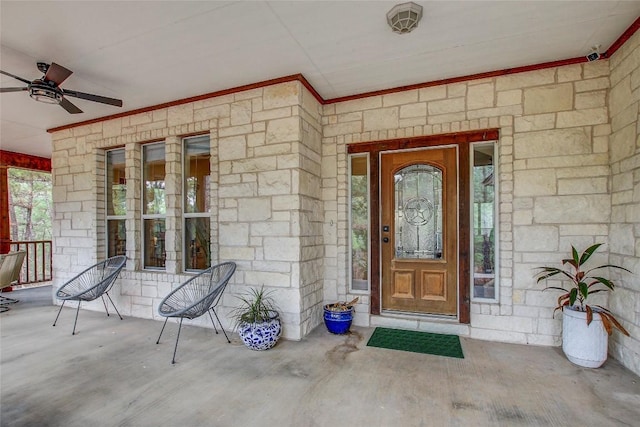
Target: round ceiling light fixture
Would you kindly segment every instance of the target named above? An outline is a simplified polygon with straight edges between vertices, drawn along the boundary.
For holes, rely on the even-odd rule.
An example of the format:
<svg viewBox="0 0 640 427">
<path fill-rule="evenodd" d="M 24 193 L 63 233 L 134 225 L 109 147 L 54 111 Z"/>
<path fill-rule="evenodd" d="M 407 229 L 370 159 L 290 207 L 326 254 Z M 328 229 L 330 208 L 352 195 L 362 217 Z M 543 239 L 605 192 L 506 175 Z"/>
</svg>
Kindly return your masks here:
<svg viewBox="0 0 640 427">
<path fill-rule="evenodd" d="M 423 7 L 413 2 L 408 2 L 394 6 L 387 14 L 387 19 L 388 23 L 394 32 L 401 34 L 409 33 L 415 28 L 417 27 L 419 22 L 422 17 L 422 13 Z"/>
</svg>

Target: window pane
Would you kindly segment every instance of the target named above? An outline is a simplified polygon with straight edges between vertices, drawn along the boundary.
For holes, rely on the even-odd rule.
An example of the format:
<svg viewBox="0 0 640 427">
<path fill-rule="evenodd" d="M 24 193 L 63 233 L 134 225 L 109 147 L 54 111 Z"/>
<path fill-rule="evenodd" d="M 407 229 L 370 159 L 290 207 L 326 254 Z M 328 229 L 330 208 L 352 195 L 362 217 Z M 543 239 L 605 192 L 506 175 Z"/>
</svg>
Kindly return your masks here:
<svg viewBox="0 0 640 427">
<path fill-rule="evenodd" d="M 351 288 L 355 290 L 368 290 L 369 287 L 368 280 L 369 247 L 368 218 L 369 213 L 368 198 L 368 186 L 367 157 L 351 157 L 350 203 L 351 235 Z"/>
<path fill-rule="evenodd" d="M 166 214 L 165 193 L 165 148 L 164 144 L 143 145 L 143 150 L 144 168 L 143 175 L 144 187 L 143 214 Z"/>
<path fill-rule="evenodd" d="M 475 298 L 495 298 L 495 214 L 494 183 L 493 144 L 476 144 L 473 149 L 473 157 L 474 161 L 472 177 L 473 181 L 473 209 L 472 213 L 473 233 L 473 293 Z"/>
<path fill-rule="evenodd" d="M 144 268 L 164 268 L 166 255 L 165 250 L 165 219 L 144 219 L 144 240 L 145 244 L 144 253 Z"/>
<path fill-rule="evenodd" d="M 185 219 L 186 248 L 185 255 L 186 268 L 190 270 L 202 270 L 210 267 L 210 221 L 208 217 L 201 217 L 199 218 L 189 218 Z"/>
<path fill-rule="evenodd" d="M 203 213 L 209 211 L 210 165 L 210 153 L 209 136 L 193 138 L 185 140 L 184 169 L 184 173 L 185 213 Z"/>
<path fill-rule="evenodd" d="M 435 167 L 424 164 L 407 166 L 395 173 L 395 225 L 396 257 L 404 259 L 442 259 L 442 171 Z"/>
<path fill-rule="evenodd" d="M 107 237 L 108 244 L 108 257 L 120 255 L 126 255 L 126 234 L 125 219 L 120 219 L 116 220 L 107 220 L 108 238 Z"/>
<path fill-rule="evenodd" d="M 107 215 L 111 216 L 126 215 L 126 187 L 125 164 L 125 153 L 124 149 L 107 151 L 107 166 L 106 170 L 107 176 L 106 182 L 107 186 L 106 192 L 107 200 Z"/>
</svg>

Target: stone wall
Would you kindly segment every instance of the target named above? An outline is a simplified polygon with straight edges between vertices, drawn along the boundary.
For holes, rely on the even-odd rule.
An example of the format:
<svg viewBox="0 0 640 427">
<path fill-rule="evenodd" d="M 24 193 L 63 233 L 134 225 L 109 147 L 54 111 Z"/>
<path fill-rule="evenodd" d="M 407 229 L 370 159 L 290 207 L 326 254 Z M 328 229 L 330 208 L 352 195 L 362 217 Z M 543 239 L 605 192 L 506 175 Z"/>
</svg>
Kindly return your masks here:
<svg viewBox="0 0 640 427">
<path fill-rule="evenodd" d="M 610 341 L 612 354 L 640 376 L 640 173 L 640 123 L 638 119 L 640 95 L 640 34 L 636 33 L 631 39 L 622 46 L 610 59 L 611 73 L 610 71 L 611 89 L 609 96 L 609 103 L 612 134 L 610 140 L 610 154 L 612 174 L 611 190 L 612 200 L 612 221 L 610 233 L 610 261 L 614 264 L 623 266 L 633 272 L 633 274 L 613 272 L 617 287 L 610 297 L 610 307 L 632 336 L 628 337 L 616 332 Z"/>
<path fill-rule="evenodd" d="M 182 136 L 209 133 L 211 140 L 211 218 L 212 262 L 234 260 L 239 264 L 225 297 L 220 317 L 228 328 L 232 323 L 227 313 L 238 303 L 235 296 L 253 287 L 263 286 L 274 293 L 282 313 L 285 338 L 299 339 L 318 323 L 321 294 L 322 243 L 320 105 L 299 82 L 294 81 L 170 107 L 53 133 L 54 225 L 54 245 L 55 287 L 105 256 L 105 149 L 125 146 L 127 181 L 127 267 L 113 296 L 123 314 L 146 318 L 157 318 L 156 309 L 161 299 L 176 285 L 189 279 L 182 266 Z M 166 154 L 166 271 L 141 270 L 141 143 L 164 141 Z M 101 303 L 94 302 L 86 307 L 98 310 L 103 309 Z M 206 326 L 208 319 L 201 318 L 193 322 Z"/>
<path fill-rule="evenodd" d="M 209 133 L 211 140 L 211 247 L 214 261 L 235 260 L 239 267 L 223 300 L 221 320 L 230 328 L 229 311 L 237 302 L 235 295 L 263 285 L 274 292 L 280 305 L 286 338 L 300 339 L 321 322 L 321 304 L 360 296 L 354 324 L 365 326 L 384 325 L 461 334 L 475 338 L 529 344 L 560 345 L 562 316 L 552 316 L 557 295 L 534 281 L 535 266 L 558 264 L 574 244 L 580 249 L 597 242 L 608 243 L 599 260 L 622 263 L 636 274 L 619 277 L 619 289 L 610 300 L 612 308 L 634 337 L 614 336 L 614 355 L 639 373 L 640 292 L 637 279 L 640 268 L 640 165 L 638 119 L 640 38 L 637 34 L 610 59 L 375 96 L 321 106 L 306 88 L 296 81 L 221 96 L 56 132 L 53 136 L 55 286 L 59 285 L 83 268 L 104 257 L 104 185 L 105 149 L 125 146 L 127 179 L 127 264 L 114 299 L 126 315 L 157 319 L 156 306 L 171 288 L 190 277 L 182 270 L 181 172 L 182 136 Z M 409 316 L 370 315 L 370 292 L 351 292 L 348 288 L 348 144 L 498 127 L 497 153 L 499 297 L 496 302 L 472 301 L 470 325 Z M 165 272 L 141 270 L 141 144 L 156 141 L 166 142 L 167 176 L 167 260 Z M 207 318 L 194 321 L 205 326 Z M 100 303 L 87 306 L 101 310 Z"/>
<path fill-rule="evenodd" d="M 369 97 L 325 106 L 323 121 L 325 219 L 337 219 L 337 228 L 325 227 L 325 300 L 350 299 L 358 293 L 348 291 L 347 155 L 345 145 L 353 143 L 490 128 L 500 128 L 498 171 L 500 252 L 499 300 L 495 303 L 472 302 L 470 326 L 409 317 L 369 316 L 369 294 L 361 295 L 355 323 L 363 325 L 387 325 L 464 334 L 475 338 L 533 344 L 556 345 L 560 343 L 561 322 L 551 316 L 556 295 L 542 290 L 533 277 L 535 267 L 558 262 L 573 244 L 580 247 L 607 239 L 611 214 L 608 142 L 611 131 L 606 103 L 609 84 L 609 65 L 606 60 L 511 75 Z"/>
</svg>

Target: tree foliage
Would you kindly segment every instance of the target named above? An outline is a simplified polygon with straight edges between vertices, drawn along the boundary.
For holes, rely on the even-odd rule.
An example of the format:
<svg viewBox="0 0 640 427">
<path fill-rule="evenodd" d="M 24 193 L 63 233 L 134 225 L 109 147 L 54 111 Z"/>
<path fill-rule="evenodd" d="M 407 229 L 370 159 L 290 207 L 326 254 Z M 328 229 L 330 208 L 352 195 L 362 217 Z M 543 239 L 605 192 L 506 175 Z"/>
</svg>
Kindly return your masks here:
<svg viewBox="0 0 640 427">
<path fill-rule="evenodd" d="M 16 241 L 45 240 L 52 240 L 52 187 L 51 174 L 47 173 L 20 169 L 8 168 L 10 230 L 11 240 Z"/>
</svg>

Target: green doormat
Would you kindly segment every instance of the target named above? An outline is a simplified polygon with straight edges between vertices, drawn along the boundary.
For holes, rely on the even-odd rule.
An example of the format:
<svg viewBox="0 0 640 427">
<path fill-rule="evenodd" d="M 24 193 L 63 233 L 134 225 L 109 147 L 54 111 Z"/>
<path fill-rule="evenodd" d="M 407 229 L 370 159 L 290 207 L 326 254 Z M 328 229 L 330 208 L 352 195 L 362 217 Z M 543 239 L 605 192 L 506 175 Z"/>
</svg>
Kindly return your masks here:
<svg viewBox="0 0 640 427">
<path fill-rule="evenodd" d="M 460 342 L 459 337 L 455 335 L 449 335 L 412 331 L 393 329 L 377 327 L 368 342 L 367 346 L 392 349 L 420 353 L 459 358 L 464 358 Z"/>
</svg>

